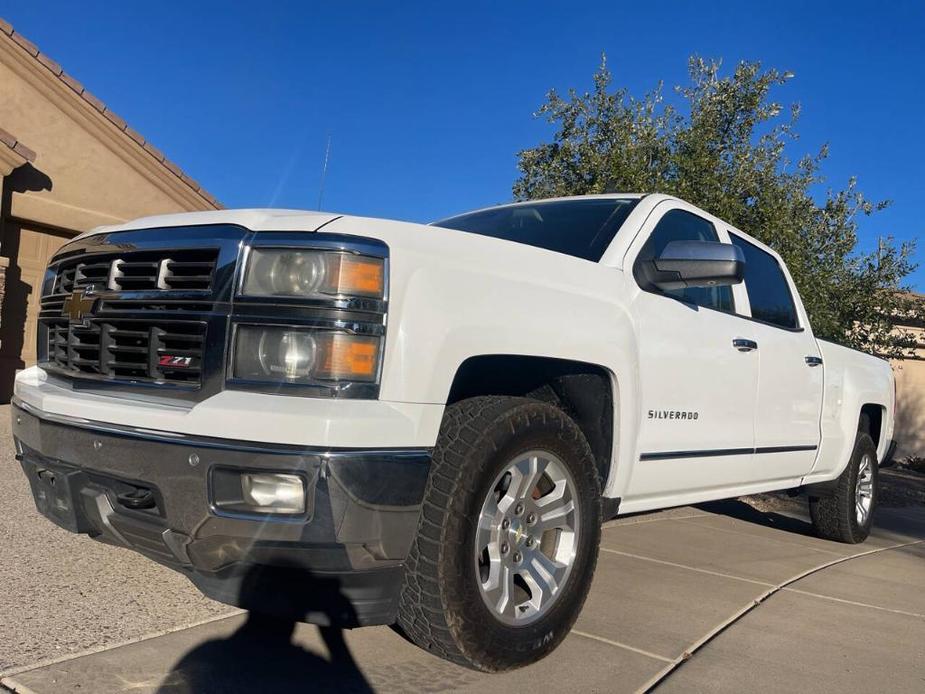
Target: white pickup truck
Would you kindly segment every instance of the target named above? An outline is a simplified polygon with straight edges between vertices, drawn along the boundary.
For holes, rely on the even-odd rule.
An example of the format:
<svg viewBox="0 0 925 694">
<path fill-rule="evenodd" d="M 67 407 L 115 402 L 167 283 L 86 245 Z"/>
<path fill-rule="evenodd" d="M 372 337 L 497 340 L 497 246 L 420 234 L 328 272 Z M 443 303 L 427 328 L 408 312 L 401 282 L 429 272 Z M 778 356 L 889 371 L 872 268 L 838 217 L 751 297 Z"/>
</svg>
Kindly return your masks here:
<svg viewBox="0 0 925 694">
<path fill-rule="evenodd" d="M 221 601 L 323 624 L 398 624 L 408 638 L 439 656 L 493 672 L 534 662 L 560 644 L 582 608 L 595 568 L 602 521 L 623 514 L 783 489 L 806 493 L 815 529 L 825 538 L 854 544 L 867 538 L 878 497 L 878 468 L 891 444 L 895 389 L 887 362 L 816 339 L 787 269 L 774 251 L 702 210 L 669 196 L 626 194 L 556 199 L 492 207 L 426 225 L 303 211 L 235 210 L 153 217 L 90 232 L 65 245 L 51 261 L 42 289 L 37 366 L 18 374 L 12 410 L 15 445 L 39 510 L 62 527 L 137 551 L 188 576 L 204 593 Z"/>
</svg>

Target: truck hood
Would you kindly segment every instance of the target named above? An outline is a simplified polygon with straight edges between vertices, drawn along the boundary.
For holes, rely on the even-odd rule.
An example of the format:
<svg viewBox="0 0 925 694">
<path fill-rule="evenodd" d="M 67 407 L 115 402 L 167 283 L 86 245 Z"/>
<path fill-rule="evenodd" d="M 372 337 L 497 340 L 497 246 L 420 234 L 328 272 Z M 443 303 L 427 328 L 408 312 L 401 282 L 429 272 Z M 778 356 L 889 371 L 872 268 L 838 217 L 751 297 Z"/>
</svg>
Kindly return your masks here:
<svg viewBox="0 0 925 694">
<path fill-rule="evenodd" d="M 269 231 L 296 231 L 308 233 L 319 231 L 378 239 L 386 243 L 391 250 L 393 279 L 399 283 L 425 267 L 439 275 L 454 268 L 474 273 L 486 280 L 490 277 L 516 278 L 527 285 L 539 284 L 558 287 L 567 291 L 585 292 L 605 270 L 595 263 L 523 244 L 419 223 L 301 210 L 257 208 L 172 214 L 144 217 L 122 224 L 99 227 L 81 236 L 127 231 L 171 227 L 177 228 L 216 224 L 236 225 L 256 232 Z"/>
<path fill-rule="evenodd" d="M 270 231 L 297 231 L 311 233 L 322 229 L 327 232 L 375 238 L 384 241 L 394 250 L 415 251 L 445 258 L 447 254 L 458 253 L 457 260 L 477 260 L 483 264 L 498 259 L 505 273 L 515 272 L 519 262 L 529 264 L 534 261 L 575 267 L 579 271 L 586 271 L 589 263 L 583 260 L 518 243 L 419 223 L 378 218 L 371 218 L 328 212 L 289 209 L 253 208 L 167 214 L 143 217 L 120 224 L 100 226 L 76 238 L 82 238 L 98 234 L 147 229 L 191 227 L 222 224 L 236 225 L 255 232 Z"/>
<path fill-rule="evenodd" d="M 158 215 L 139 218 L 122 224 L 102 226 L 85 233 L 81 237 L 102 233 L 166 227 L 175 227 L 220 224 L 234 224 L 256 231 L 272 230 L 279 231 L 301 231 L 312 232 L 341 216 L 335 213 L 319 212 L 301 210 L 254 208 L 183 213 Z"/>
</svg>

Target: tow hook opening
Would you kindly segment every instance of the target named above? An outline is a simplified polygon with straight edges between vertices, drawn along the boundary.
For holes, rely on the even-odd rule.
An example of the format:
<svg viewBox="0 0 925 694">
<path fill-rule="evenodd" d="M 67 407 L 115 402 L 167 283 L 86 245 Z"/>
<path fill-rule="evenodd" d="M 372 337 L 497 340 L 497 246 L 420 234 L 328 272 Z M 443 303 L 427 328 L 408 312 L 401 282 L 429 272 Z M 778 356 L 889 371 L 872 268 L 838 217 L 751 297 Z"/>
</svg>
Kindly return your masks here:
<svg viewBox="0 0 925 694">
<path fill-rule="evenodd" d="M 55 486 L 56 478 L 54 472 L 46 469 L 39 469 L 36 474 L 40 480 L 47 483 L 51 486 Z"/>
<path fill-rule="evenodd" d="M 117 495 L 117 499 L 121 506 L 134 510 L 141 510 L 154 508 L 156 505 L 156 500 L 153 492 L 149 489 L 139 487 Z"/>
</svg>

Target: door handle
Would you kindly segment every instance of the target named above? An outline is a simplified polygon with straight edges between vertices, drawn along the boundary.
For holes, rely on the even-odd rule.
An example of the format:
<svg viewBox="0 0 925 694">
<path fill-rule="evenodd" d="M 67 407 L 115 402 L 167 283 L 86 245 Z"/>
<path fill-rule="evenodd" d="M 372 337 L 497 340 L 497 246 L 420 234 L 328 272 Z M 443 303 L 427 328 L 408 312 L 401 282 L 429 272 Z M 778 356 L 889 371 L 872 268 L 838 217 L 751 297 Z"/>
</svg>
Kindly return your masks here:
<svg viewBox="0 0 925 694">
<path fill-rule="evenodd" d="M 823 361 L 821 357 L 815 356 L 806 356 L 805 359 L 806 364 L 811 367 L 822 365 Z"/>
<path fill-rule="evenodd" d="M 750 339 L 738 338 L 734 338 L 732 341 L 734 348 L 741 352 L 747 352 L 755 350 L 758 348 L 758 343 Z"/>
</svg>

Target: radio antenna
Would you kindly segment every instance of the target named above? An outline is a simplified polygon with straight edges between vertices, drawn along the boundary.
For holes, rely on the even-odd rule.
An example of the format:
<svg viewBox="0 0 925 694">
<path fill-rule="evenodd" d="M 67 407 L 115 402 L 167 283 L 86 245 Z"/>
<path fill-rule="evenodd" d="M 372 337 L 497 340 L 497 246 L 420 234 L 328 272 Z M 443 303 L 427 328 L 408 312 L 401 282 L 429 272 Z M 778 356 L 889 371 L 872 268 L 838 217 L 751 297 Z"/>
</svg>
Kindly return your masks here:
<svg viewBox="0 0 925 694">
<path fill-rule="evenodd" d="M 331 135 L 328 134 L 327 139 L 319 188 L 318 204 L 317 209 L 321 211 L 325 183 L 331 147 Z"/>
</svg>

